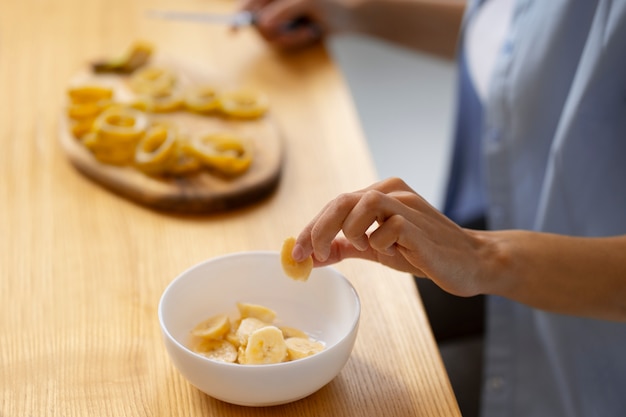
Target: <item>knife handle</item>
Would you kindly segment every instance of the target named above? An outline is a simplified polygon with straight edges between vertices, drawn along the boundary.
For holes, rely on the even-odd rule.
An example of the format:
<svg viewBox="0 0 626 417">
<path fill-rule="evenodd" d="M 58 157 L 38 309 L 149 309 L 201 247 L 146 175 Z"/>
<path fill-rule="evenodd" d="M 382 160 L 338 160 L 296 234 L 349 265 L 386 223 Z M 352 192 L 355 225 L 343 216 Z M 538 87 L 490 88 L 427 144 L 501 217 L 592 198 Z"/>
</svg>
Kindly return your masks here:
<svg viewBox="0 0 626 417">
<path fill-rule="evenodd" d="M 286 33 L 304 28 L 308 28 L 314 32 L 316 36 L 322 36 L 322 31 L 318 24 L 309 17 L 303 15 L 292 20 L 286 23 L 281 27 L 280 31 Z M 253 15 L 251 18 L 251 24 L 256 25 L 256 16 Z"/>
<path fill-rule="evenodd" d="M 286 32 L 296 30 L 307 27 L 314 26 L 318 26 L 313 20 L 306 16 L 300 16 L 291 21 L 284 24 L 282 30 Z"/>
</svg>

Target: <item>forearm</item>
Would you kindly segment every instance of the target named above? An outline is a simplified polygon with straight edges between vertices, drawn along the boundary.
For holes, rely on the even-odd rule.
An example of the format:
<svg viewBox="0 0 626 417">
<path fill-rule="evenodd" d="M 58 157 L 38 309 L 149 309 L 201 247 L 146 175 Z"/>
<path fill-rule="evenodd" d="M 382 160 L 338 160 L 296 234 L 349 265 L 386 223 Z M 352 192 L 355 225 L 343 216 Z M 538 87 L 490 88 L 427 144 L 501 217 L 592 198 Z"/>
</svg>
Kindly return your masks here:
<svg viewBox="0 0 626 417">
<path fill-rule="evenodd" d="M 379 38 L 416 50 L 448 58 L 454 57 L 465 6 L 465 0 L 351 0 L 333 1 L 322 1 L 330 19 L 331 29 L 338 32 L 345 31 L 360 33 Z"/>
<path fill-rule="evenodd" d="M 485 267 L 480 269 L 482 276 L 477 278 L 482 284 L 485 293 L 500 295 L 534 307 L 554 312 L 613 320 L 626 321 L 626 236 L 599 238 L 572 237 L 552 234 L 522 231 L 498 231 L 494 232 L 475 232 L 478 238 L 484 243 L 486 260 L 482 263 Z"/>
</svg>

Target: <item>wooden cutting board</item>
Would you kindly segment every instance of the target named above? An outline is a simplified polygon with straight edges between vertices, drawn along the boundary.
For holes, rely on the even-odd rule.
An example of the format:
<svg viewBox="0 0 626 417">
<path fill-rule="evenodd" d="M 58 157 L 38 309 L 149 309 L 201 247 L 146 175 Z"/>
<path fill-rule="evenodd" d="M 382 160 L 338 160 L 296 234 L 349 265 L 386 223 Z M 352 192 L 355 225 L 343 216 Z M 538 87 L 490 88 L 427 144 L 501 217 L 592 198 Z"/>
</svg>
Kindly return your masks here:
<svg viewBox="0 0 626 417">
<path fill-rule="evenodd" d="M 74 167 L 81 173 L 108 190 L 145 206 L 158 210 L 194 214 L 209 213 L 233 209 L 259 201 L 272 193 L 279 183 L 283 164 L 283 142 L 272 117 L 271 110 L 263 117 L 255 120 L 236 120 L 213 116 L 200 115 L 185 111 L 149 115 L 153 120 L 165 120 L 174 124 L 185 133 L 192 135 L 226 130 L 232 132 L 240 133 L 251 140 L 253 145 L 253 160 L 249 169 L 239 176 L 232 178 L 221 177 L 207 171 L 187 176 L 165 178 L 149 176 L 130 166 L 115 166 L 99 162 L 85 146 L 70 133 L 70 121 L 63 110 L 60 118 L 59 133 L 61 147 Z M 94 74 L 87 69 L 78 73 L 67 86 L 94 81 L 113 86 L 117 96 L 129 97 L 128 76 L 108 74 Z M 182 64 L 162 59 L 155 63 L 174 69 L 185 83 L 209 83 L 215 85 L 216 79 Z M 234 88 L 237 83 L 231 83 L 224 88 Z"/>
</svg>

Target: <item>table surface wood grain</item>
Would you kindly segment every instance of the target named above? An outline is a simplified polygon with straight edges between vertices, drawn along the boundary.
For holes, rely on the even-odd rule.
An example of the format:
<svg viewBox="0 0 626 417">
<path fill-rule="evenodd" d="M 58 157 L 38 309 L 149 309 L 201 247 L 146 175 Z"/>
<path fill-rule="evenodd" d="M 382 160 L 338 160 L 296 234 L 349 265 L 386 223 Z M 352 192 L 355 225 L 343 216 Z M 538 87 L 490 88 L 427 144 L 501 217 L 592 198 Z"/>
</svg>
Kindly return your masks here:
<svg viewBox="0 0 626 417">
<path fill-rule="evenodd" d="M 363 187 L 376 180 L 376 173 L 345 81 L 323 46 L 287 56 L 271 49 L 249 28 L 234 35 L 223 27 L 146 19 L 147 8 L 226 11 L 236 8 L 232 0 L 38 0 L 3 1 L 0 11 L 0 263 L 0 416 L 264 416 L 268 415 L 333 416 L 450 416 L 461 415 L 411 277 L 369 262 L 352 260 L 336 265 L 355 285 L 363 303 L 361 327 L 353 354 L 341 374 L 315 394 L 291 404 L 267 408 L 240 407 L 220 402 L 198 391 L 176 372 L 162 344 L 157 315 L 157 304 L 164 288 L 183 270 L 210 257 L 246 250 L 279 250 L 284 238 L 295 234 L 330 199 L 340 193 Z M 134 41 L 140 39 L 152 42 L 159 51 L 198 68 L 268 92 L 273 112 L 285 140 L 285 163 L 279 186 L 271 196 L 247 207 L 214 215 L 176 215 L 155 211 L 115 195 L 86 178 L 69 163 L 59 143 L 58 130 L 68 79 L 91 58 L 119 55 Z"/>
</svg>

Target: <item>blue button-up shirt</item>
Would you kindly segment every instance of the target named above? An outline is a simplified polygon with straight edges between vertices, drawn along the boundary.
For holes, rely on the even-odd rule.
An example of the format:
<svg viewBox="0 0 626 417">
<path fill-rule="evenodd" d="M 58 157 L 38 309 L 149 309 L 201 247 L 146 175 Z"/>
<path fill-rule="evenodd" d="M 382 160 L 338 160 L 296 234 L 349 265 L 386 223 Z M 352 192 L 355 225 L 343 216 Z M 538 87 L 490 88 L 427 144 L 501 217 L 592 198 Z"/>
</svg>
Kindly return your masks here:
<svg viewBox="0 0 626 417">
<path fill-rule="evenodd" d="M 485 192 L 482 203 L 490 229 L 525 229 L 583 236 L 605 236 L 626 234 L 626 0 L 517 0 L 508 36 L 498 58 L 484 106 L 479 143 L 481 169 Z M 482 416 L 626 416 L 626 324 L 546 313 L 499 297 L 489 297 Z M 468 19 L 479 2 L 468 5 Z"/>
</svg>

